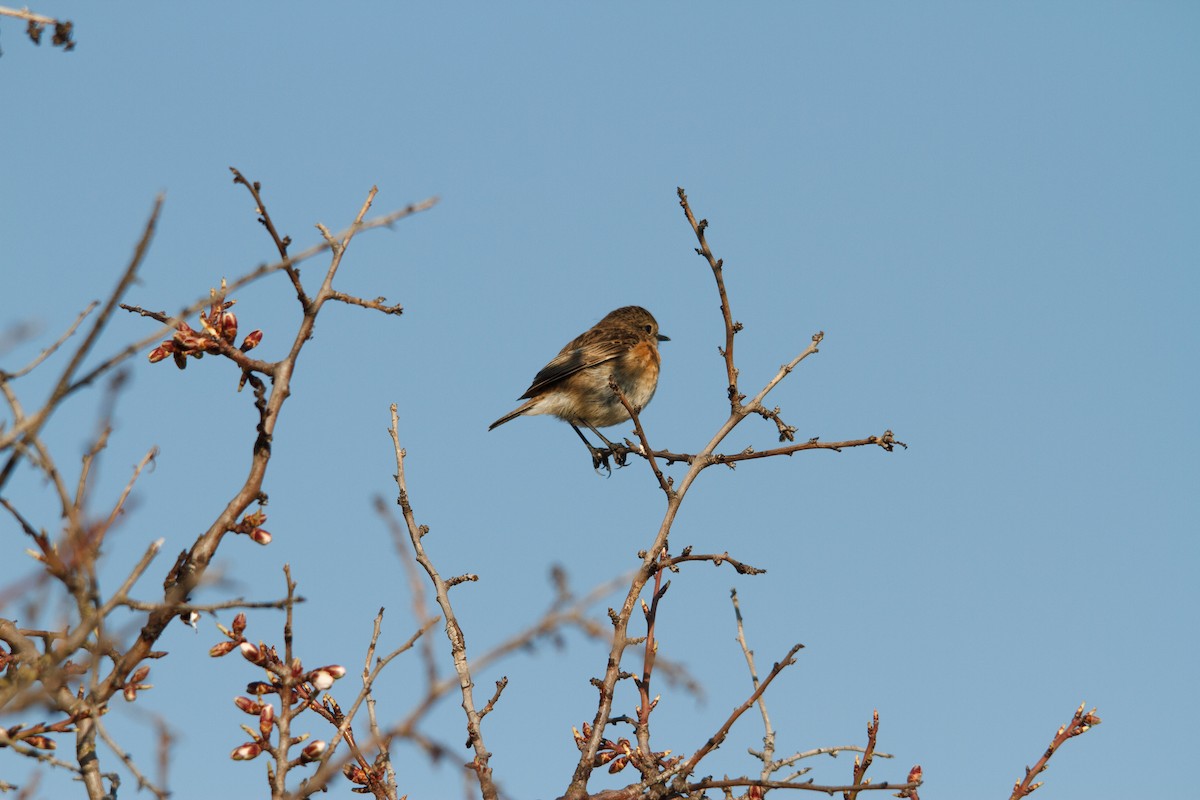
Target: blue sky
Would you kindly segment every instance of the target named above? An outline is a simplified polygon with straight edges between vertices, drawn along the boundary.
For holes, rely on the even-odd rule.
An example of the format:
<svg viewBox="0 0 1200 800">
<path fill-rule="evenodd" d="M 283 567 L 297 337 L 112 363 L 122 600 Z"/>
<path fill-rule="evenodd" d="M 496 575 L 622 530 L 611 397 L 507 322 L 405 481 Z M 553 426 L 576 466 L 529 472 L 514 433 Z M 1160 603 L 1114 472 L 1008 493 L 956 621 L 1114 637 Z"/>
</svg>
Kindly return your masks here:
<svg viewBox="0 0 1200 800">
<path fill-rule="evenodd" d="M 1104 724 L 1057 755 L 1038 796 L 1067 800 L 1143 793 L 1151 763 L 1188 763 L 1199 742 L 1188 717 L 1196 698 L 1196 394 L 1200 105 L 1200 11 L 1189 3 L 652 4 L 358 5 L 341 14 L 320 3 L 99 6 L 63 0 L 36 10 L 76 22 L 75 53 L 32 47 L 16 22 L 0 20 L 3 171 L 0 181 L 0 270 L 7 288 L 0 326 L 36 320 L 42 337 L 0 357 L 4 369 L 22 365 L 117 279 L 157 193 L 167 193 L 161 224 L 130 303 L 172 311 L 275 255 L 229 165 L 260 181 L 275 223 L 302 248 L 320 240 L 313 223 L 344 228 L 374 184 L 379 213 L 437 194 L 436 209 L 354 241 L 337 282 L 342 291 L 403 303 L 402 318 L 330 307 L 301 359 L 267 479 L 272 546 L 227 540 L 218 561 L 229 592 L 274 599 L 288 561 L 308 601 L 297 614 L 297 643 L 306 663 L 360 665 L 375 610 L 386 605 L 385 639 L 396 645 L 412 634 L 408 582 L 370 500 L 395 495 L 387 405 L 398 402 L 413 501 L 442 574 L 479 573 L 453 596 L 471 648 L 479 652 L 539 615 L 551 598 L 547 569 L 561 562 L 581 592 L 632 566 L 660 523 L 663 501 L 644 463 L 598 479 L 569 428 L 542 417 L 487 431 L 561 345 L 620 304 L 646 305 L 669 336 L 658 395 L 642 417 L 656 446 L 696 451 L 725 419 L 717 294 L 674 196 L 683 185 L 726 267 L 744 388 L 756 390 L 823 329 L 824 345 L 771 396 L 803 438 L 850 439 L 894 429 L 910 450 L 806 454 L 703 474 L 680 515 L 671 544 L 730 554 L 770 571 L 757 579 L 698 565 L 675 576 L 661 613 L 661 654 L 683 662 L 707 689 L 703 702 L 664 686 L 656 745 L 693 752 L 749 691 L 727 594 L 736 585 L 760 666 L 805 642 L 807 647 L 768 695 L 780 753 L 861 742 L 873 708 L 882 716 L 876 779 L 902 779 L 913 763 L 924 765 L 925 797 L 1004 796 L 1082 699 L 1099 708 Z M 208 358 L 183 372 L 137 359 L 94 495 L 99 514 L 147 448 L 162 448 L 107 552 L 109 587 L 153 538 L 168 542 L 137 594 L 151 600 L 172 556 L 207 526 L 245 475 L 255 417 L 230 365 Z M 145 761 L 154 750 L 140 707 L 164 714 L 179 736 L 171 784 L 181 799 L 257 785 L 264 766 L 227 760 L 242 737 L 231 698 L 256 677 L 244 662 L 206 658 L 218 635 L 209 619 L 200 631 L 169 630 L 146 698 L 110 721 Z M 590 718 L 606 651 L 573 635 L 475 677 L 481 688 L 507 673 L 511 685 L 484 727 L 501 787 L 513 798 L 557 797 L 574 763 L 570 727 Z M 278 275 L 236 295 L 243 329 L 263 328 L 262 358 L 281 357 L 299 316 L 287 281 Z M 100 394 L 73 399 L 53 420 L 46 437 L 72 469 L 94 426 Z M 458 771 L 400 748 L 401 789 L 417 799 L 459 792 Z M 378 693 L 383 720 L 403 718 L 423 685 L 417 660 L 389 667 Z M 745 774 L 762 732 L 748 714 L 706 771 Z M 16 525 L 1 519 L 3 585 L 31 572 Z M 24 474 L 9 492 L 48 528 L 57 525 L 40 480 Z M 97 357 L 151 331 L 145 319 L 117 317 Z M 771 445 L 773 426 L 752 418 L 728 440 L 728 450 Z M 450 699 L 431 721 L 430 732 L 459 742 L 462 713 Z M 818 783 L 848 780 L 850 758 L 813 764 Z M 255 612 L 248 635 L 277 641 L 279 615 Z M 35 374 L 21 383 L 27 408 L 46 390 Z M 64 791 L 61 777 L 44 776 L 42 797 Z M 15 781 L 23 767 L 7 755 L 1 775 Z"/>
</svg>

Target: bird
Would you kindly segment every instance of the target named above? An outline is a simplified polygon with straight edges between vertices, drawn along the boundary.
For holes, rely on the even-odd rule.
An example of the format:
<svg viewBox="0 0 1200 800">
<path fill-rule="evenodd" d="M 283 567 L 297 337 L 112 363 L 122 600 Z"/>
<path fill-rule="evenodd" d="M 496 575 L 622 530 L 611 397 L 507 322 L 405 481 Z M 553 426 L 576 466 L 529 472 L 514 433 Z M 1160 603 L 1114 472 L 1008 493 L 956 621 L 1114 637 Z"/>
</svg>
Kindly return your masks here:
<svg viewBox="0 0 1200 800">
<path fill-rule="evenodd" d="M 522 415 L 551 414 L 569 423 L 591 452 L 595 468 L 604 462 L 603 452 L 592 446 L 579 427 L 587 427 L 613 451 L 614 447 L 596 428 L 615 425 L 630 419 L 630 415 L 608 384 L 611 376 L 638 413 L 649 403 L 656 391 L 661 363 L 658 343 L 671 340 L 659 332 L 658 323 L 650 312 L 639 306 L 625 306 L 612 311 L 591 328 L 568 343 L 538 373 L 521 399 L 527 401 L 489 425 L 489 431 Z"/>
</svg>

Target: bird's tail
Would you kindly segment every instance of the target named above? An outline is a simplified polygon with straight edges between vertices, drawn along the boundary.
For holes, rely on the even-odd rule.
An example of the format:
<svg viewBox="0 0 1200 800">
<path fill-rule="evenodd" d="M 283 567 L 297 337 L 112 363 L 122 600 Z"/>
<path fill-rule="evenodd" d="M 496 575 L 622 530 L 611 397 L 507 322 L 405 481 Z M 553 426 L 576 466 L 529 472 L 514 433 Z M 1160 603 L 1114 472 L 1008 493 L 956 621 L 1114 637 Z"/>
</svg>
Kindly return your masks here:
<svg viewBox="0 0 1200 800">
<path fill-rule="evenodd" d="M 489 431 L 501 425 L 510 421 L 515 418 L 524 414 L 531 409 L 536 401 L 532 399 L 505 415 L 491 424 L 488 429 Z"/>
</svg>

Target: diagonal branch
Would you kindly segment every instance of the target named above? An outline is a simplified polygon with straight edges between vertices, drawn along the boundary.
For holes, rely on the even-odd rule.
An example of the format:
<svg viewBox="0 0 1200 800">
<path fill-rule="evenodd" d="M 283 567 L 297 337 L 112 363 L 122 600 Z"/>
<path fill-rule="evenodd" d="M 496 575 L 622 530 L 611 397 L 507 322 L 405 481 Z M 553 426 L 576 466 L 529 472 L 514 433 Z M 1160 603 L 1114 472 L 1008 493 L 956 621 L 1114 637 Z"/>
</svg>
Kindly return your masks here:
<svg viewBox="0 0 1200 800">
<path fill-rule="evenodd" d="M 1043 785 L 1041 783 L 1033 780 L 1046 769 L 1049 761 L 1061 746 L 1069 739 L 1082 734 L 1101 723 L 1095 708 L 1085 713 L 1086 704 L 1082 702 L 1067 725 L 1061 726 L 1040 759 L 1031 767 L 1026 768 L 1026 773 L 1023 780 L 1015 784 L 1009 800 L 1018 800 L 1029 795 Z"/>
</svg>

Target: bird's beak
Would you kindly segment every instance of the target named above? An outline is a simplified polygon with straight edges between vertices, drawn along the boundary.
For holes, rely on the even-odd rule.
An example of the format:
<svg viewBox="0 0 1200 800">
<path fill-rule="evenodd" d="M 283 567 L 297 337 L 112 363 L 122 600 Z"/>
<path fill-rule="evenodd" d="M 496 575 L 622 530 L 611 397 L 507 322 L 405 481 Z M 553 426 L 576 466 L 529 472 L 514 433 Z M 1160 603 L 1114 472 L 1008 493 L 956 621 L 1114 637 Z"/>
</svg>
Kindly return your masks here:
<svg viewBox="0 0 1200 800">
<path fill-rule="evenodd" d="M 660 334 L 657 335 L 657 340 L 660 341 L 670 341 L 670 337 Z"/>
</svg>

